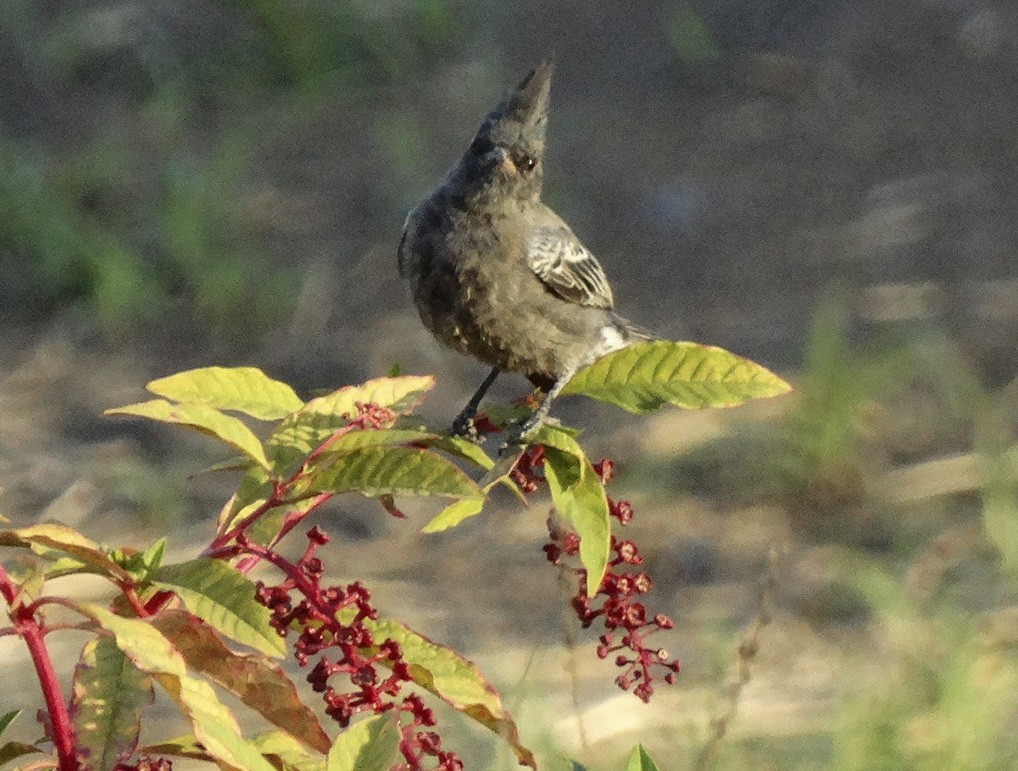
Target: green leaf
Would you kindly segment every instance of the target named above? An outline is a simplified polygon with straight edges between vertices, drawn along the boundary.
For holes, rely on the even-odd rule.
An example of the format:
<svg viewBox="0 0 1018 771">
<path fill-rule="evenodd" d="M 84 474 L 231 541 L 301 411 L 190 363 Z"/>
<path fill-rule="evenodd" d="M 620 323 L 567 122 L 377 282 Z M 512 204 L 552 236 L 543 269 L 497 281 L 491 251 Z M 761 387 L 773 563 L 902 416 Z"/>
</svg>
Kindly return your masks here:
<svg viewBox="0 0 1018 771">
<path fill-rule="evenodd" d="M 469 461 L 483 470 L 488 471 L 494 467 L 495 461 L 478 445 L 462 437 L 438 435 L 436 439 L 431 441 L 431 445 L 443 451 Z"/>
<path fill-rule="evenodd" d="M 252 741 L 262 754 L 268 758 L 275 766 L 283 771 L 326 771 L 326 762 L 323 755 L 309 750 L 290 735 L 282 731 L 270 731 L 254 737 Z"/>
<path fill-rule="evenodd" d="M 214 762 L 214 758 L 207 753 L 193 735 L 186 735 L 161 741 L 155 744 L 147 745 L 139 748 L 138 753 L 153 756 L 173 756 Z M 256 744 L 256 740 L 252 740 L 252 744 Z"/>
<path fill-rule="evenodd" d="M 6 713 L 0 717 L 0 736 L 1 738 L 7 729 L 20 714 L 24 710 L 18 709 Z"/>
<path fill-rule="evenodd" d="M 319 492 L 358 492 L 371 498 L 387 494 L 438 495 L 456 498 L 477 498 L 483 495 L 475 483 L 458 467 L 444 458 L 427 450 L 404 447 L 366 447 L 340 456 L 324 466 L 312 468 L 301 483 L 299 494 Z"/>
<path fill-rule="evenodd" d="M 44 752 L 45 751 L 36 746 L 17 741 L 11 741 L 0 745 L 0 766 L 25 755 Z M 54 758 L 51 766 L 41 764 L 38 766 L 44 768 L 49 767 L 56 768 L 56 758 Z"/>
<path fill-rule="evenodd" d="M 605 489 L 586 456 L 581 458 L 546 445 L 544 470 L 554 505 L 561 516 L 570 523 L 580 538 L 580 559 L 587 573 L 587 595 L 593 597 L 596 593 L 606 572 L 610 548 L 611 524 Z"/>
<path fill-rule="evenodd" d="M 480 498 L 466 498 L 456 501 L 445 508 L 422 528 L 422 532 L 431 533 L 443 531 L 456 526 L 466 519 L 480 513 L 486 500 L 481 496 Z"/>
<path fill-rule="evenodd" d="M 104 415 L 123 415 L 149 418 L 153 420 L 186 426 L 224 442 L 236 450 L 242 453 L 259 465 L 267 469 L 269 465 L 264 448 L 255 434 L 240 419 L 223 413 L 205 404 L 199 403 L 182 403 L 176 404 L 160 399 L 104 411 Z"/>
<path fill-rule="evenodd" d="M 238 411 L 263 420 L 278 420 L 301 408 L 304 403 L 288 384 L 270 378 L 257 368 L 249 367 L 226 368 L 222 367 L 210 367 L 186 371 L 147 383 L 147 389 L 152 393 L 177 402 L 202 403 L 215 409 Z"/>
<path fill-rule="evenodd" d="M 17 547 L 28 547 L 44 556 L 51 556 L 46 552 L 55 551 L 69 555 L 78 561 L 94 569 L 101 574 L 110 576 L 117 580 L 128 581 L 132 579 L 129 573 L 109 558 L 104 548 L 69 527 L 53 524 L 45 524 L 7 531 L 0 531 L 0 546 Z"/>
<path fill-rule="evenodd" d="M 400 645 L 414 682 L 442 699 L 459 711 L 500 736 L 513 750 L 520 764 L 536 769 L 536 762 L 532 752 L 521 743 L 517 727 L 511 717 L 505 710 L 498 694 L 482 676 L 477 666 L 450 648 L 437 644 L 397 622 L 389 620 L 366 621 L 376 641 L 393 640 Z"/>
<path fill-rule="evenodd" d="M 358 404 L 372 403 L 391 409 L 397 414 L 408 414 L 418 404 L 424 393 L 434 387 L 433 377 L 406 376 L 397 378 L 382 378 L 370 381 L 360 386 L 350 386 L 311 400 L 296 412 L 286 417 L 269 438 L 266 444 L 267 455 L 277 473 L 283 477 L 288 477 L 296 471 L 311 452 L 315 450 L 340 429 L 344 429 L 359 412 Z"/>
<path fill-rule="evenodd" d="M 184 660 L 169 640 L 152 625 L 144 620 L 117 616 L 99 605 L 77 602 L 73 605 L 80 612 L 92 618 L 103 628 L 113 634 L 118 648 L 126 654 L 138 669 L 150 675 L 166 690 L 190 722 L 196 738 L 221 767 L 243 771 L 274 771 L 273 766 L 264 759 L 254 746 L 242 738 L 236 719 L 227 707 L 221 703 L 212 687 L 205 681 L 188 674 Z"/>
<path fill-rule="evenodd" d="M 737 406 L 751 399 L 777 396 L 792 390 L 786 382 L 762 366 L 720 348 L 687 342 L 654 341 L 635 344 L 606 355 L 576 374 L 562 391 L 562 395 L 577 394 L 614 404 L 634 413 L 647 413 L 667 404 L 690 408 Z"/>
<path fill-rule="evenodd" d="M 401 739 L 401 733 L 391 715 L 377 715 L 379 716 L 360 721 L 340 734 L 328 753 L 326 771 L 387 771 L 396 764 L 399 758 L 399 743 Z"/>
<path fill-rule="evenodd" d="M 626 771 L 659 771 L 659 767 L 650 756 L 641 744 L 637 744 L 632 753 L 629 759 L 626 767 Z"/>
<path fill-rule="evenodd" d="M 203 673 L 239 697 L 243 703 L 260 713 L 267 720 L 321 753 L 328 752 L 331 742 L 315 713 L 302 702 L 294 684 L 278 664 L 257 655 L 241 654 L 229 649 L 208 625 L 185 611 L 171 609 L 162 611 L 152 619 L 153 625 L 169 639 L 173 641 L 190 668 Z"/>
<path fill-rule="evenodd" d="M 76 750 L 80 768 L 87 771 L 113 768 L 133 754 L 137 746 L 141 728 L 142 711 L 154 702 L 154 692 L 151 678 L 139 671 L 109 637 L 103 637 L 86 643 L 74 673 L 70 711 L 78 741 Z"/>
<path fill-rule="evenodd" d="M 269 624 L 270 610 L 256 600 L 254 583 L 239 571 L 222 561 L 209 558 L 199 558 L 194 560 L 159 568 L 149 578 L 156 586 L 175 592 L 189 611 L 228 637 L 270 655 L 281 657 L 286 653 L 285 642 Z"/>
</svg>

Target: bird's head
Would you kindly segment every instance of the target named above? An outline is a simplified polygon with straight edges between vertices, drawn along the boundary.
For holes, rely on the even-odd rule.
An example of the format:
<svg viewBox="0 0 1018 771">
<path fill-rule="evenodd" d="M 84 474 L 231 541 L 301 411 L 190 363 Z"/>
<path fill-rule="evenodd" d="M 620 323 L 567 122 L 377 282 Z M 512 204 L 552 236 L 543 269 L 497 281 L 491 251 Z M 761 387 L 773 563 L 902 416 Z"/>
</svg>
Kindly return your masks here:
<svg viewBox="0 0 1018 771">
<path fill-rule="evenodd" d="M 553 64 L 546 60 L 526 76 L 515 90 L 509 93 L 485 119 L 471 144 L 460 160 L 459 169 L 478 191 L 482 189 L 518 200 L 536 200 L 540 197 L 543 173 L 543 164 L 550 86 Z"/>
</svg>

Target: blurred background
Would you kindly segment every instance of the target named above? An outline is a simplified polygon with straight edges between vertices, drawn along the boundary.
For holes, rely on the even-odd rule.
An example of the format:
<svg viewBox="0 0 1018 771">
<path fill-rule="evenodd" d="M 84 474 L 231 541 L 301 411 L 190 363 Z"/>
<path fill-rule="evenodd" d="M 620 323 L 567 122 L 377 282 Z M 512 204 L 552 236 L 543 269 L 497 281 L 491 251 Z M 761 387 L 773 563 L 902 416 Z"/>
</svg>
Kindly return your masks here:
<svg viewBox="0 0 1018 771">
<path fill-rule="evenodd" d="M 1018 762 L 1018 402 L 1018 132 L 1018 6 L 1008 0 L 715 0 L 620 3 L 418 0 L 0 0 L 0 512 L 20 525 L 54 517 L 113 543 L 139 543 L 171 530 L 178 555 L 193 554 L 235 480 L 187 476 L 218 458 L 211 444 L 164 429 L 100 418 L 103 409 L 141 399 L 146 380 L 197 365 L 252 364 L 309 392 L 402 370 L 440 376 L 422 419 L 444 427 L 486 370 L 437 346 L 420 325 L 394 268 L 404 214 L 444 176 L 498 98 L 542 57 L 556 57 L 545 196 L 607 267 L 621 313 L 667 337 L 721 345 L 780 371 L 798 387 L 793 396 L 735 410 L 634 417 L 589 403 L 561 403 L 566 420 L 588 427 L 587 446 L 621 465 L 612 494 L 634 500 L 633 533 L 658 584 L 651 606 L 676 618 L 666 645 L 687 667 L 648 707 L 614 689 L 612 668 L 592 657 L 591 637 L 561 619 L 562 591 L 540 552 L 546 505 L 522 513 L 510 500 L 445 536 L 420 536 L 428 512 L 408 504 L 411 522 L 392 522 L 374 505 L 344 499 L 328 512 L 333 568 L 369 578 L 382 607 L 476 659 L 494 679 L 550 769 L 572 755 L 595 769 L 613 769 L 637 738 L 668 768 L 1014 768 Z M 462 726 L 450 740 L 476 768 L 511 768 L 505 752 L 480 732 Z M 762 617 L 759 652 L 733 713 L 728 702 L 740 639 Z M 38 701 L 29 678 L 5 693 L 4 710 Z M 494 397 L 520 397 L 527 384 L 505 377 Z M 710 719 L 732 712 L 722 742 Z"/>
</svg>

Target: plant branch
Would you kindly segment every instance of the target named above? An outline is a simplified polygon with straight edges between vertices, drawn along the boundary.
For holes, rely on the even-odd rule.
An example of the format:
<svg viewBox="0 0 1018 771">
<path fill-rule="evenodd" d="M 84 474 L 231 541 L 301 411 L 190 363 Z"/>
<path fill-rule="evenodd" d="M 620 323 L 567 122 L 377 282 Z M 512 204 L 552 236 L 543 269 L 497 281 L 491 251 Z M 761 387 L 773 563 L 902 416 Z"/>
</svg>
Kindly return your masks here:
<svg viewBox="0 0 1018 771">
<path fill-rule="evenodd" d="M 58 756 L 60 771 L 76 771 L 78 766 L 75 754 L 73 729 L 67 705 L 50 655 L 44 641 L 44 631 L 30 606 L 18 610 L 15 620 L 17 631 L 27 645 L 40 683 L 52 726 L 52 737 Z"/>
</svg>

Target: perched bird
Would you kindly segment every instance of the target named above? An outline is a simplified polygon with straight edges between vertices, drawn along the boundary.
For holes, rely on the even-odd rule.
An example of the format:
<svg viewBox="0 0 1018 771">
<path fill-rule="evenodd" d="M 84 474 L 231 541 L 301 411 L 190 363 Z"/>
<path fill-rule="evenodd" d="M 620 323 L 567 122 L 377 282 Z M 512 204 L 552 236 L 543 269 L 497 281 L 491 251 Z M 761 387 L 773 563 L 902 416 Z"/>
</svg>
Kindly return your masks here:
<svg viewBox="0 0 1018 771">
<path fill-rule="evenodd" d="M 546 393 L 543 403 L 520 429 L 523 436 L 543 422 L 553 399 L 578 370 L 603 355 L 649 336 L 613 313 L 613 294 L 601 264 L 554 211 L 541 202 L 544 153 L 552 64 L 546 61 L 536 68 L 486 117 L 470 145 L 443 182 L 408 215 L 398 253 L 399 272 L 409 283 L 422 321 L 438 340 L 491 366 L 491 371 L 452 426 L 454 434 L 468 433 L 481 399 L 502 370 L 522 374 Z"/>
</svg>

